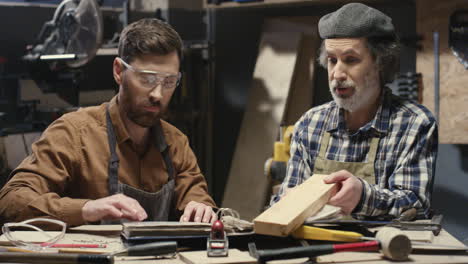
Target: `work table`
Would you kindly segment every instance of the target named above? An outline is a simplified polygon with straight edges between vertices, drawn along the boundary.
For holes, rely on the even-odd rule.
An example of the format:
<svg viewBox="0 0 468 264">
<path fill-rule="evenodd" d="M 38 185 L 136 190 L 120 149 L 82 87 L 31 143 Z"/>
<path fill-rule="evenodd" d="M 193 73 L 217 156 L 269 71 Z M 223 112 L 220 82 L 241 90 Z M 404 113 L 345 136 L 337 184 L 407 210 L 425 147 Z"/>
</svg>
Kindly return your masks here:
<svg viewBox="0 0 468 264">
<path fill-rule="evenodd" d="M 115 257 L 115 264 L 131 264 L 140 263 L 144 264 L 173 263 L 187 264 L 188 263 L 213 264 L 220 263 L 257 263 L 249 255 L 247 251 L 240 251 L 232 248 L 228 257 L 207 258 L 205 250 L 194 253 L 185 251 L 181 251 L 178 255 L 171 259 L 156 259 L 152 257 Z M 72 233 L 68 233 L 57 243 L 103 243 L 108 246 L 104 249 L 83 249 L 83 252 L 87 251 L 98 251 L 111 252 L 120 249 L 124 247 L 119 235 L 120 226 L 106 227 L 92 226 L 90 231 L 90 226 L 71 229 Z M 342 252 L 319 256 L 316 263 L 392 263 L 394 262 L 383 258 L 382 254 L 377 252 Z M 468 263 L 468 255 L 448 255 L 448 249 L 443 255 L 431 254 L 420 254 L 420 250 L 421 246 L 413 246 L 414 250 L 407 261 L 397 263 Z M 464 246 L 463 244 L 446 231 L 442 229 L 439 235 L 433 237 L 432 244 L 437 245 L 460 246 Z M 267 263 L 284 263 L 297 264 L 307 262 L 307 258 L 271 261 Z M 3 235 L 0 239 L 0 245 L 7 245 L 7 241 Z M 184 255 L 191 255 L 192 261 L 184 260 Z M 79 232 L 90 232 L 94 234 L 85 234 Z M 429 232 L 427 231 L 412 231 L 415 232 Z M 192 256 L 197 253 L 197 257 Z M 98 234 L 100 232 L 105 235 Z"/>
</svg>

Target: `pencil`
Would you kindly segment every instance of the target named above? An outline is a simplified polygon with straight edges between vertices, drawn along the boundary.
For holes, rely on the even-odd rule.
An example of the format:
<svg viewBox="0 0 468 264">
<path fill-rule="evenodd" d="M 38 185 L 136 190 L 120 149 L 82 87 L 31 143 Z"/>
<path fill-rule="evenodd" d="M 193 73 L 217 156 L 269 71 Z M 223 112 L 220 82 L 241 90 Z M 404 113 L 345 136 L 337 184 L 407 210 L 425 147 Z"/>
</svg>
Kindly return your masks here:
<svg viewBox="0 0 468 264">
<path fill-rule="evenodd" d="M 49 247 L 56 248 L 105 248 L 108 246 L 104 244 L 54 244 L 49 246 Z M 47 244 L 45 242 L 44 244 L 40 244 L 43 246 L 47 246 Z"/>
</svg>

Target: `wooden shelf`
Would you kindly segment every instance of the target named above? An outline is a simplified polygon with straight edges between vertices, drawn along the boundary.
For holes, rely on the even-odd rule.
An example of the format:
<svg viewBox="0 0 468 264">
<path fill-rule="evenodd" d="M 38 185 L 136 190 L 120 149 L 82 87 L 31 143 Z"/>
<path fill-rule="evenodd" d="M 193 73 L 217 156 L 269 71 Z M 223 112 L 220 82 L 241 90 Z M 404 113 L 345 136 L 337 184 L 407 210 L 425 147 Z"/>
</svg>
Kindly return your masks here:
<svg viewBox="0 0 468 264">
<path fill-rule="evenodd" d="M 311 5 L 332 4 L 343 4 L 353 2 L 357 2 L 352 0 L 268 0 L 248 2 L 224 2 L 218 5 L 214 4 L 207 4 L 208 0 L 204 0 L 204 8 L 232 8 L 255 7 L 269 7 L 282 6 L 289 5 L 287 6 L 298 5 Z M 395 2 L 390 0 L 362 0 L 358 2 L 369 3 L 374 3 Z M 401 0 L 404 1 L 411 1 L 409 0 Z"/>
</svg>

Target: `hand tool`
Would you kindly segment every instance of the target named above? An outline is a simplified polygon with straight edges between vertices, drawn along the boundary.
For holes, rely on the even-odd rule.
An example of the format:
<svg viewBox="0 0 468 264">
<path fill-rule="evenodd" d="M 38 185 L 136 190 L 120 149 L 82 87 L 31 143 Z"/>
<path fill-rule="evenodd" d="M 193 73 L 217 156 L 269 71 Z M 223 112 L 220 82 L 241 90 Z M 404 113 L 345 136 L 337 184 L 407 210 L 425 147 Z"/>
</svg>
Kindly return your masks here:
<svg viewBox="0 0 468 264">
<path fill-rule="evenodd" d="M 45 264 L 43 263 L 52 264 L 113 264 L 114 260 L 113 256 L 107 255 L 98 255 L 76 254 L 69 254 L 47 253 L 30 253 L 8 252 L 0 252 L 0 263 L 17 263 L 40 264 Z"/>
<path fill-rule="evenodd" d="M 108 246 L 104 244 L 79 244 L 75 243 L 71 244 L 56 244 L 58 243 L 50 245 L 48 246 L 52 248 L 105 248 Z M 49 245 L 46 243 L 43 243 L 42 242 L 41 246 L 45 247 Z"/>
<path fill-rule="evenodd" d="M 375 251 L 379 249 L 379 241 L 369 241 L 367 242 L 350 243 L 340 244 L 314 245 L 310 246 L 300 247 L 295 247 L 279 249 L 267 250 L 256 250 L 255 243 L 250 243 L 248 244 L 250 255 L 255 258 L 261 263 L 266 261 L 283 259 L 287 259 L 307 257 L 311 258 L 316 257 L 322 255 L 345 251 Z"/>
<path fill-rule="evenodd" d="M 377 233 L 377 237 L 373 241 L 354 243 L 319 245 L 315 245 L 303 247 L 297 247 L 269 250 L 257 250 L 254 242 L 248 244 L 250 255 L 256 258 L 260 263 L 271 260 L 285 259 L 307 257 L 315 257 L 336 252 L 351 251 L 375 251 L 381 249 L 381 252 L 388 258 L 394 260 L 406 260 L 412 249 L 410 240 L 398 229 L 385 227 Z"/>
<path fill-rule="evenodd" d="M 310 225 L 322 224 L 333 225 L 359 225 L 368 227 L 385 226 L 394 227 L 403 230 L 431 231 L 437 236 L 440 232 L 442 227 L 441 221 L 442 222 L 443 215 L 435 215 L 430 222 L 423 222 L 401 221 L 396 220 L 392 221 L 378 221 L 356 220 L 323 220 L 307 221 L 303 224 Z"/>
<path fill-rule="evenodd" d="M 61 248 L 57 251 L 60 253 L 70 253 L 93 254 L 109 254 L 112 256 L 161 256 L 171 254 L 175 254 L 177 251 L 177 242 L 167 241 L 169 242 L 156 242 L 133 246 L 121 250 L 115 251 L 110 253 L 105 251 L 99 250 L 95 250 L 99 248 L 93 248 L 92 251 L 88 249 L 78 248 Z"/>
<path fill-rule="evenodd" d="M 217 220 L 212 225 L 212 226 L 210 234 L 207 239 L 207 256 L 210 257 L 227 257 L 228 255 L 229 243 L 228 238 L 225 231 L 224 230 L 224 226 L 222 222 L 223 221 Z"/>
<path fill-rule="evenodd" d="M 170 254 L 175 254 L 177 251 L 177 242 L 173 241 L 165 241 L 163 242 L 158 242 L 148 243 L 140 245 L 131 246 L 122 250 L 116 251 L 110 254 L 112 256 L 158 256 Z"/>
<path fill-rule="evenodd" d="M 77 254 L 49 253 L 34 253 L 0 252 L 0 263 L 20 263 L 41 264 L 45 263 L 50 264 L 114 264 L 114 256 L 159 256 L 174 253 L 177 251 L 177 243 L 170 241 L 168 242 L 157 242 L 134 246 L 105 255 Z"/>
<path fill-rule="evenodd" d="M 318 240 L 334 241 L 345 242 L 354 242 L 362 240 L 361 238 L 365 236 L 361 234 L 356 232 L 335 230 L 331 229 L 308 226 L 304 225 L 293 231 L 292 236 L 297 239 Z"/>
<path fill-rule="evenodd" d="M 30 250 L 29 249 L 25 249 L 17 247 L 8 247 L 0 246 L 0 252 L 23 252 L 32 253 L 36 253 L 36 251 Z"/>
</svg>

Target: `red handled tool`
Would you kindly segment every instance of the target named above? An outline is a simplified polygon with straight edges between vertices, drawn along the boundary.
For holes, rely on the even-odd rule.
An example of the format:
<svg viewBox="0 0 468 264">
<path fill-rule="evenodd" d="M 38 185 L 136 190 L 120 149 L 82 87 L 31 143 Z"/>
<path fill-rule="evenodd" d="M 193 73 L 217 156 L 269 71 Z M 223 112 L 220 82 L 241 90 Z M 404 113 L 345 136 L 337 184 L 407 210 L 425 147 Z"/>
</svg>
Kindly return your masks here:
<svg viewBox="0 0 468 264">
<path fill-rule="evenodd" d="M 369 241 L 367 242 L 348 243 L 342 244 L 312 245 L 313 246 L 299 247 L 294 247 L 281 249 L 265 250 L 256 250 L 255 243 L 249 243 L 249 251 L 251 256 L 256 258 L 260 263 L 263 262 L 272 260 L 287 259 L 299 258 L 308 257 L 310 258 L 315 257 L 322 255 L 329 254 L 337 252 L 350 251 L 377 251 L 380 249 L 380 245 L 378 241 Z"/>
<path fill-rule="evenodd" d="M 224 257 L 228 256 L 228 240 L 222 221 L 218 220 L 212 224 L 210 235 L 208 236 L 207 243 L 207 256 L 210 257 Z"/>
</svg>

